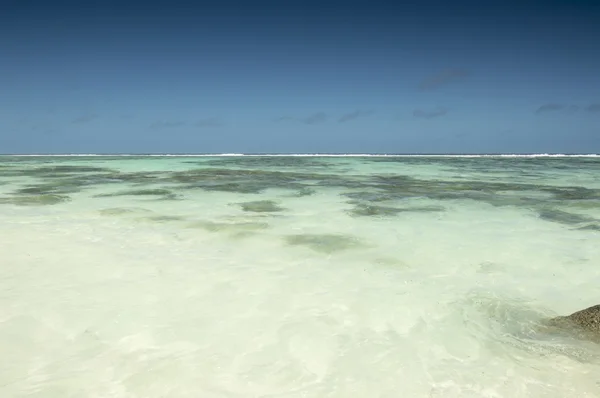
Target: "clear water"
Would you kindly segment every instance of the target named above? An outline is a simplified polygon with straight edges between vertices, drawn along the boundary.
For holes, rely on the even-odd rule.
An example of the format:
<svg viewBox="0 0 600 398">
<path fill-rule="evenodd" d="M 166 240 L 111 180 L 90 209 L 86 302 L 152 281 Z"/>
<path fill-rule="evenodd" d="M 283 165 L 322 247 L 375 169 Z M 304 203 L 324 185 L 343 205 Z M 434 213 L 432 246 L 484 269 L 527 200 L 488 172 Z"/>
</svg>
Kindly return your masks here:
<svg viewBox="0 0 600 398">
<path fill-rule="evenodd" d="M 7 397 L 495 397 L 600 397 L 600 345 L 567 335 L 553 335 L 538 328 L 540 320 L 600 303 L 600 158 L 388 157 L 19 157 L 0 156 L 0 396 Z"/>
</svg>

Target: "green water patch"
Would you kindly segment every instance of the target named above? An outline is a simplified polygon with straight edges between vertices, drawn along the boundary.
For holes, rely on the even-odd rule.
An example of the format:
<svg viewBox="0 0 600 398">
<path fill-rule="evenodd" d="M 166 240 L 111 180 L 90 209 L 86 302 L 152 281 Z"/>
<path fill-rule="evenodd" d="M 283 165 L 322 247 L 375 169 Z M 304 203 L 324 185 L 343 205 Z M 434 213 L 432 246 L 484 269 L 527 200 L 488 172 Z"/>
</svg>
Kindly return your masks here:
<svg viewBox="0 0 600 398">
<path fill-rule="evenodd" d="M 211 232 L 228 232 L 251 231 L 255 231 L 267 229 L 269 226 L 269 224 L 265 222 L 255 222 L 251 221 L 237 222 L 222 222 L 202 221 L 199 221 L 189 224 L 189 228 L 199 228 L 204 229 Z"/>
<path fill-rule="evenodd" d="M 533 207 L 542 204 L 554 201 L 553 195 L 549 193 L 541 191 L 523 190 L 516 190 L 512 191 L 497 191 L 486 195 L 479 199 L 484 202 L 496 207 L 503 207 L 507 206 L 520 207 Z"/>
<path fill-rule="evenodd" d="M 9 197 L 0 197 L 0 204 L 10 204 L 20 206 L 39 206 L 54 205 L 70 201 L 70 197 L 66 195 L 48 194 L 41 195 L 16 195 Z"/>
<path fill-rule="evenodd" d="M 97 176 L 103 183 L 121 183 L 134 184 L 142 186 L 150 184 L 156 184 L 162 181 L 168 180 L 168 173 L 152 172 L 114 172 L 112 173 L 102 174 Z"/>
<path fill-rule="evenodd" d="M 456 199 L 491 200 L 497 191 L 505 192 L 536 191 L 541 190 L 537 185 L 529 184 L 508 183 L 499 181 L 465 181 L 423 180 L 400 174 L 385 174 L 363 175 L 308 173 L 284 171 L 214 169 L 207 168 L 171 173 L 169 180 L 177 183 L 184 184 L 183 188 L 257 194 L 269 189 L 287 189 L 303 192 L 307 189 L 317 189 L 321 187 L 350 189 L 354 191 L 342 194 L 352 199 L 368 201 L 382 201 L 406 198 L 423 197 L 434 199 Z"/>
<path fill-rule="evenodd" d="M 257 194 L 261 193 L 270 187 L 267 185 L 254 182 L 240 182 L 207 184 L 203 184 L 200 188 L 207 191 L 226 192 L 234 193 L 251 194 Z M 198 184 L 193 187 L 198 189 Z"/>
<path fill-rule="evenodd" d="M 375 175 L 364 181 L 354 179 L 350 182 L 363 190 L 345 193 L 346 197 L 356 200 L 374 202 L 413 198 L 428 198 L 436 200 L 463 199 L 486 200 L 497 190 L 504 189 L 517 190 L 523 188 L 497 183 L 485 183 L 469 181 L 455 181 L 421 180 L 406 176 L 382 175 Z"/>
<path fill-rule="evenodd" d="M 301 188 L 289 195 L 286 196 L 291 197 L 298 197 L 296 198 L 310 196 L 315 195 L 317 191 L 314 189 L 306 187 L 302 188 Z"/>
<path fill-rule="evenodd" d="M 15 168 L 13 166 L 5 165 L 0 165 L 0 178 L 3 177 L 11 177 L 20 176 L 15 172 Z"/>
<path fill-rule="evenodd" d="M 477 268 L 477 273 L 486 274 L 493 274 L 497 273 L 502 272 L 505 268 L 502 264 L 490 261 L 487 261 L 480 263 L 478 269 Z"/>
<path fill-rule="evenodd" d="M 600 222 L 595 222 L 597 223 L 591 223 L 587 225 L 576 228 L 577 230 L 588 231 L 600 231 Z"/>
<path fill-rule="evenodd" d="M 5 170 L 0 170 L 0 175 L 9 176 L 37 177 L 40 178 L 59 178 L 77 175 L 87 173 L 105 173 L 112 172 L 112 169 L 108 168 L 85 166 L 57 165 L 52 165 L 52 166 L 12 168 Z"/>
<path fill-rule="evenodd" d="M 529 208 L 537 206 L 544 203 L 548 203 L 548 200 L 541 199 L 528 197 L 523 197 L 512 195 L 499 195 L 491 194 L 484 198 L 480 198 L 476 200 L 489 204 L 495 207 L 522 207 Z"/>
<path fill-rule="evenodd" d="M 441 206 L 425 206 L 403 207 L 400 208 L 396 207 L 384 206 L 368 204 L 359 204 L 348 212 L 351 216 L 358 217 L 389 217 L 396 216 L 401 213 L 408 213 L 412 212 L 417 213 L 424 213 L 441 212 L 445 211 L 445 208 Z"/>
<path fill-rule="evenodd" d="M 153 200 L 158 201 L 177 201 L 184 200 L 184 197 L 180 195 L 173 193 L 170 194 L 161 196 L 159 196 L 152 198 Z"/>
<path fill-rule="evenodd" d="M 588 231 L 600 231 L 600 219 L 589 216 L 573 213 L 552 208 L 543 208 L 538 210 L 538 215 L 540 219 L 573 227 L 577 230 Z"/>
<path fill-rule="evenodd" d="M 258 201 L 253 201 L 240 203 L 237 205 L 241 206 L 242 210 L 247 212 L 262 213 L 266 213 L 281 212 L 286 209 L 280 206 L 279 206 L 277 202 L 270 200 L 260 200 Z"/>
<path fill-rule="evenodd" d="M 179 222 L 187 220 L 186 219 L 186 218 L 181 216 L 163 215 L 154 215 L 152 216 L 146 216 L 137 218 L 138 221 L 149 222 L 161 223 L 174 222 Z"/>
<path fill-rule="evenodd" d="M 312 195 L 323 187 L 353 191 L 341 195 L 356 202 L 351 214 L 358 216 L 388 216 L 401 213 L 395 206 L 384 202 L 394 202 L 400 199 L 425 198 L 436 200 L 474 200 L 496 206 L 514 206 L 534 209 L 546 205 L 557 206 L 572 205 L 581 208 L 595 208 L 600 201 L 600 190 L 591 188 L 554 186 L 515 182 L 521 173 L 544 174 L 547 164 L 543 162 L 517 161 L 507 162 L 502 159 L 440 159 L 439 163 L 468 173 L 479 169 L 483 181 L 474 176 L 463 179 L 439 180 L 425 180 L 397 173 L 358 175 L 329 168 L 329 165 L 338 166 L 338 159 L 290 157 L 237 157 L 233 158 L 215 158 L 191 162 L 205 167 L 181 171 L 123 172 L 107 167 L 95 167 L 84 165 L 65 165 L 51 159 L 41 165 L 40 161 L 19 164 L 15 167 L 0 168 L 0 175 L 26 176 L 40 178 L 39 182 L 18 187 L 13 193 L 20 196 L 39 195 L 68 195 L 94 186 L 125 183 L 130 189 L 100 196 L 128 196 L 160 200 L 174 200 L 180 197 L 173 193 L 181 189 L 227 192 L 245 194 L 260 194 L 270 189 L 286 191 L 290 194 L 285 196 L 302 197 Z M 435 165 L 439 160 L 428 158 L 368 158 L 363 161 L 389 161 L 415 165 Z M 494 168 L 503 172 L 501 180 L 495 176 L 487 177 L 482 173 Z M 174 184 L 178 187 L 158 193 L 156 186 L 170 187 Z M 600 162 L 585 160 L 587 168 L 596 167 Z M 561 169 L 561 162 L 551 162 L 554 168 Z M 565 170 L 569 171 L 577 169 L 569 163 Z M 514 172 L 515 180 L 509 180 Z"/>
<path fill-rule="evenodd" d="M 256 170 L 240 170 L 230 169 L 208 168 L 202 168 L 170 173 L 170 179 L 176 182 L 185 183 L 225 182 L 236 181 L 240 181 L 251 180 L 265 182 L 294 182 L 307 176 L 302 173 Z"/>
<path fill-rule="evenodd" d="M 569 208 L 587 210 L 600 210 L 600 200 L 575 200 L 567 202 L 567 205 Z"/>
<path fill-rule="evenodd" d="M 0 169 L 0 177 L 30 177 L 30 176 L 25 170 L 12 168 L 10 169 Z M 40 176 L 48 178 L 48 176 L 46 175 Z M 56 177 L 61 177 L 64 175 L 59 175 Z M 32 177 L 40 177 L 35 175 Z"/>
<path fill-rule="evenodd" d="M 552 208 L 546 208 L 538 210 L 538 217 L 544 220 L 555 222 L 568 225 L 578 225 L 586 223 L 592 223 L 600 221 L 592 217 L 568 212 Z"/>
<path fill-rule="evenodd" d="M 331 167 L 332 163 L 327 161 L 325 158 L 289 156 L 282 157 L 276 156 L 241 156 L 237 157 L 225 157 L 211 158 L 201 161 L 193 161 L 187 162 L 205 166 L 222 167 L 233 167 L 245 169 L 250 168 L 275 168 L 279 169 L 284 168 L 298 169 L 305 168 L 324 168 Z"/>
<path fill-rule="evenodd" d="M 397 258 L 391 257 L 378 257 L 373 260 L 373 264 L 380 266 L 395 268 L 409 268 L 409 265 L 407 264 L 403 261 Z"/>
<path fill-rule="evenodd" d="M 158 223 L 177 222 L 186 221 L 186 218 L 182 216 L 166 215 L 155 214 L 153 211 L 147 209 L 135 207 L 116 207 L 112 208 L 101 209 L 99 212 L 102 216 L 117 217 L 122 217 L 124 216 L 131 220 L 132 219 L 142 222 L 153 222 Z"/>
<path fill-rule="evenodd" d="M 458 181 L 436 180 L 421 180 L 405 176 L 389 175 L 373 175 L 366 181 L 352 179 L 353 184 L 362 184 L 362 189 L 341 194 L 346 197 L 362 202 L 382 202 L 401 199 L 418 198 L 426 198 L 436 200 L 472 200 L 487 203 L 494 206 L 505 206 L 528 207 L 543 205 L 552 202 L 567 204 L 571 202 L 579 203 L 600 200 L 600 190 L 582 187 L 554 186 L 496 181 L 484 181 L 462 180 Z"/>
<path fill-rule="evenodd" d="M 89 171 L 88 173 L 74 174 L 69 172 L 73 167 L 63 168 L 63 172 L 56 173 L 50 168 L 44 168 L 28 175 L 19 172 L 14 174 L 20 177 L 33 177 L 37 179 L 14 192 L 17 194 L 59 194 L 79 192 L 90 187 L 111 184 L 127 183 L 129 185 L 137 185 L 144 186 L 148 184 L 156 184 L 159 180 L 156 175 L 149 175 L 146 173 L 123 173 L 113 172 L 109 169 L 95 168 L 82 168 Z"/>
<path fill-rule="evenodd" d="M 403 211 L 403 209 L 396 208 L 394 207 L 365 204 L 361 204 L 356 206 L 352 209 L 347 212 L 352 216 L 357 217 L 374 217 L 372 216 L 381 217 L 388 217 L 395 216 L 399 213 Z"/>
<path fill-rule="evenodd" d="M 258 194 L 263 192 L 268 189 L 285 189 L 289 190 L 300 191 L 305 188 L 305 183 L 313 178 L 318 178 L 311 174 L 289 172 L 254 170 L 208 169 L 197 169 L 180 172 L 171 173 L 169 177 L 169 181 L 183 184 L 183 189 L 200 189 L 210 191 L 228 192 L 250 194 Z"/>
<path fill-rule="evenodd" d="M 104 216 L 121 216 L 145 214 L 152 213 L 152 211 L 146 209 L 135 207 L 115 207 L 113 208 L 108 208 L 100 210 L 99 213 Z"/>
<path fill-rule="evenodd" d="M 265 222 L 246 221 L 228 222 L 199 221 L 188 224 L 187 228 L 196 228 L 215 233 L 224 233 L 238 237 L 256 234 L 269 228 L 269 224 Z"/>
<path fill-rule="evenodd" d="M 351 199 L 350 203 L 363 202 L 381 202 L 388 201 L 396 199 L 395 196 L 385 191 L 379 190 L 372 190 L 370 191 L 348 192 L 340 194 L 343 196 Z"/>
<path fill-rule="evenodd" d="M 411 196 L 416 197 L 425 197 L 436 200 L 446 200 L 467 199 L 481 201 L 488 201 L 494 198 L 496 192 L 501 190 L 512 191 L 517 191 L 526 189 L 526 187 L 516 184 L 506 184 L 494 182 L 464 181 L 442 181 L 437 180 L 433 181 L 417 181 L 409 185 L 405 191 Z"/>
<path fill-rule="evenodd" d="M 113 170 L 109 168 L 100 167 L 86 166 L 62 165 L 56 165 L 54 166 L 46 166 L 33 169 L 33 171 L 43 173 L 47 172 L 58 173 L 94 173 L 109 172 Z"/>
<path fill-rule="evenodd" d="M 121 191 L 110 193 L 98 194 L 93 197 L 118 197 L 123 196 L 146 197 L 157 197 L 160 199 L 177 199 L 177 195 L 168 189 L 156 188 L 154 189 L 134 189 Z"/>
<path fill-rule="evenodd" d="M 363 176 L 347 174 L 341 175 L 323 175 L 311 182 L 317 187 L 334 188 L 340 188 L 357 191 L 362 190 L 372 190 L 382 188 L 379 183 L 372 177 L 376 176 Z"/>
<path fill-rule="evenodd" d="M 106 194 L 95 195 L 100 197 L 109 196 L 159 196 L 172 194 L 170 190 L 164 189 L 141 189 L 137 190 L 129 190 Z"/>
<path fill-rule="evenodd" d="M 34 195 L 57 194 L 69 194 L 76 193 L 81 191 L 83 185 L 73 181 L 51 181 L 47 183 L 33 184 L 29 184 L 25 186 L 14 191 L 15 194 L 22 195 Z"/>
<path fill-rule="evenodd" d="M 531 174 L 546 175 L 556 171 L 566 170 L 595 169 L 600 170 L 600 163 L 598 159 L 590 158 L 571 158 L 567 159 L 555 158 L 527 158 L 489 157 L 485 158 L 481 157 L 393 157 L 374 157 L 364 158 L 364 162 L 381 163 L 395 163 L 400 165 L 415 166 L 437 167 L 442 169 L 450 168 L 454 171 L 462 173 L 476 171 L 483 172 L 498 171 L 507 172 L 519 178 L 522 174 Z"/>
<path fill-rule="evenodd" d="M 545 187 L 541 189 L 546 192 L 552 193 L 557 200 L 566 201 L 595 200 L 600 200 L 600 189 L 593 189 L 582 187 Z"/>
<path fill-rule="evenodd" d="M 291 246 L 302 246 L 317 252 L 327 254 L 331 254 L 347 250 L 365 248 L 366 246 L 361 240 L 355 237 L 341 234 L 297 234 L 295 235 L 289 235 L 284 238 L 286 243 Z"/>
</svg>

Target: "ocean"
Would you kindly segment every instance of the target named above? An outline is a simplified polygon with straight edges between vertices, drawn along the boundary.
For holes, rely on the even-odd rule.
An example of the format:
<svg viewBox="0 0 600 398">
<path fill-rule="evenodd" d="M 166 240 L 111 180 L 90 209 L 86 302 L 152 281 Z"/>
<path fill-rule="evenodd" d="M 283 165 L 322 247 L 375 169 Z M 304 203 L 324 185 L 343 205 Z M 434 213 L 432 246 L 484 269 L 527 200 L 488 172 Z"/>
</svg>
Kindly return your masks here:
<svg viewBox="0 0 600 398">
<path fill-rule="evenodd" d="M 600 397 L 600 345 L 563 333 L 553 333 L 539 327 L 543 320 L 600 304 L 600 156 L 223 156 L 0 156 L 0 397 L 120 397 L 268 398 L 438 397 Z"/>
</svg>

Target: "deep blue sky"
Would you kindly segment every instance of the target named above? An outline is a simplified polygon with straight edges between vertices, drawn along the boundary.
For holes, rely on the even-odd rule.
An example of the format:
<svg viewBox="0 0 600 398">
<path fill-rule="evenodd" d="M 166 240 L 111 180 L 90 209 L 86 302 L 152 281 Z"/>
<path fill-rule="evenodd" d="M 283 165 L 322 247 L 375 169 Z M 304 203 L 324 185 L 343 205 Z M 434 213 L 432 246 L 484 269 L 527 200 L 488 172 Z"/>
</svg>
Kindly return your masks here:
<svg viewBox="0 0 600 398">
<path fill-rule="evenodd" d="M 130 153 L 289 152 L 486 153 L 526 152 L 600 153 L 600 1 L 475 2 L 439 1 L 404 2 L 260 1 L 183 2 L 179 1 L 50 1 L 4 0 L 0 2 L 0 153 Z"/>
</svg>

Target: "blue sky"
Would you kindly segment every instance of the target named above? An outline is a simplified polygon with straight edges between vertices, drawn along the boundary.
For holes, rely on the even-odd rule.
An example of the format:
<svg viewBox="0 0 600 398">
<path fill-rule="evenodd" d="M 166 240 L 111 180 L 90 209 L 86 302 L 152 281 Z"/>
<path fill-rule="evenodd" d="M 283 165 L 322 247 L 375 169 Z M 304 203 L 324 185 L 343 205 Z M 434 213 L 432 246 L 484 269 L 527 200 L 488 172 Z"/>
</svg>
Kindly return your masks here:
<svg viewBox="0 0 600 398">
<path fill-rule="evenodd" d="M 478 2 L 326 2 L 306 1 L 272 2 L 90 1 L 85 2 L 9 0 L 0 13 L 0 153 L 299 153 L 314 152 L 345 153 L 600 153 L 600 1 Z"/>
</svg>

